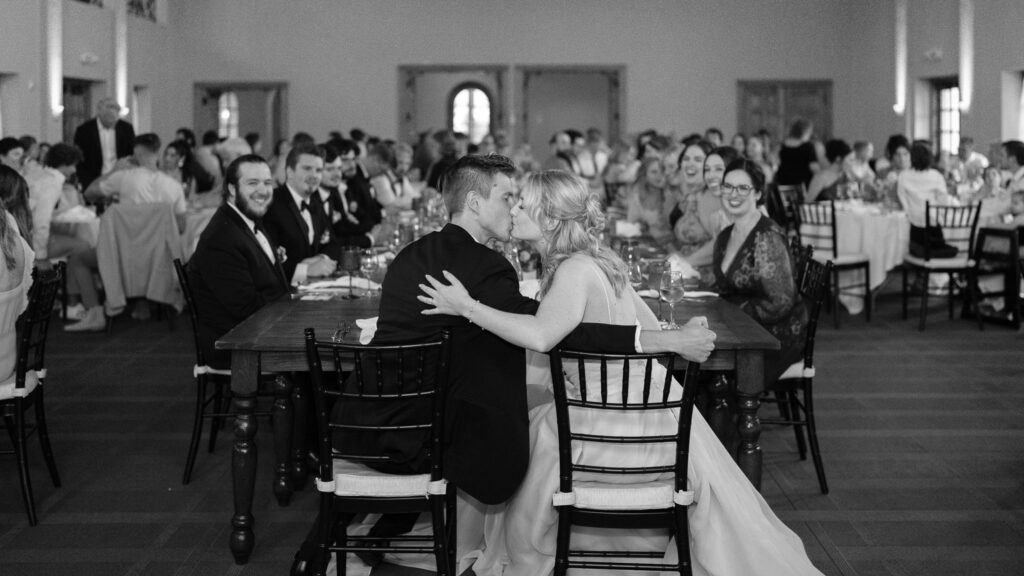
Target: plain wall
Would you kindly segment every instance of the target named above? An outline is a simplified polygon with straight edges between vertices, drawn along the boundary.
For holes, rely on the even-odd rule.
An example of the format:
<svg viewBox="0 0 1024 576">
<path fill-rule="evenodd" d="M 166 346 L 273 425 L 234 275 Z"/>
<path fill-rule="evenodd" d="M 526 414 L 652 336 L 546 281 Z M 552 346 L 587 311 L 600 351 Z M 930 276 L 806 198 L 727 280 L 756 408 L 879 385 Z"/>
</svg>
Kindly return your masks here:
<svg viewBox="0 0 1024 576">
<path fill-rule="evenodd" d="M 3 136 L 16 136 L 42 133 L 40 118 L 46 105 L 45 79 L 43 66 L 44 62 L 43 8 L 38 0 L 0 0 L 0 9 L 3 15 L 0 19 L 0 103 L 0 113 L 3 119 Z"/>
</svg>

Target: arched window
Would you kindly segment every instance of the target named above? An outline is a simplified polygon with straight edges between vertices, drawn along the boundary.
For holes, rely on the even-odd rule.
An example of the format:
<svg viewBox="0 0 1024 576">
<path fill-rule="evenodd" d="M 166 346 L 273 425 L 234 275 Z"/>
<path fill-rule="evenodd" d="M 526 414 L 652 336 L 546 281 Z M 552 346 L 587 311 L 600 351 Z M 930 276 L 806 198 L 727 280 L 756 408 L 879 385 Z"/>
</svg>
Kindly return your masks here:
<svg viewBox="0 0 1024 576">
<path fill-rule="evenodd" d="M 453 131 L 467 134 L 471 143 L 478 143 L 490 131 L 491 123 L 491 98 L 486 89 L 482 85 L 474 83 L 467 83 L 455 88 L 450 99 L 449 106 L 451 122 L 450 126 Z"/>
<path fill-rule="evenodd" d="M 218 136 L 222 138 L 233 138 L 238 137 L 238 100 L 237 96 L 234 92 L 228 91 L 222 93 L 218 100 Z"/>
</svg>

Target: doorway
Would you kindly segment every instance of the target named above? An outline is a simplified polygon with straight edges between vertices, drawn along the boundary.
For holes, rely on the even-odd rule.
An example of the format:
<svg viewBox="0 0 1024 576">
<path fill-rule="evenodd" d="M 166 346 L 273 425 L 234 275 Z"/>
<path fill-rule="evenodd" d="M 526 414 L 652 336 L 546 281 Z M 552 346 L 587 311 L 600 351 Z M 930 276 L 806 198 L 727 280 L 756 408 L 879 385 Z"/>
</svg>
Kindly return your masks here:
<svg viewBox="0 0 1024 576">
<path fill-rule="evenodd" d="M 427 131 L 450 130 L 460 115 L 456 109 L 456 98 L 465 87 L 477 90 L 478 100 L 486 99 L 488 109 L 487 132 L 507 128 L 507 122 L 505 109 L 507 78 L 507 67 L 496 65 L 403 65 L 398 67 L 399 83 L 399 141 L 416 142 L 420 133 Z M 472 141 L 478 144 L 479 136 Z"/>
<path fill-rule="evenodd" d="M 749 135 L 766 128 L 777 143 L 787 135 L 789 126 L 795 118 L 801 118 L 814 123 L 814 136 L 822 140 L 831 139 L 833 123 L 832 96 L 833 88 L 831 80 L 804 80 L 799 81 L 738 81 L 738 117 L 737 126 L 739 132 Z"/>
<path fill-rule="evenodd" d="M 63 83 L 63 99 L 62 130 L 63 142 L 69 143 L 73 142 L 76 128 L 94 116 L 93 109 L 92 88 L 94 83 L 90 81 L 70 78 L 64 78 Z"/>
<path fill-rule="evenodd" d="M 625 68 L 621 66 L 525 66 L 520 68 L 520 89 L 521 115 L 519 143 L 529 143 L 536 161 L 543 162 L 549 153 L 549 141 L 553 133 L 573 127 L 582 132 L 590 128 L 596 128 L 602 131 L 607 142 L 613 142 L 619 137 L 624 119 L 622 90 Z"/>
<path fill-rule="evenodd" d="M 266 83 L 214 83 L 196 82 L 194 86 L 194 128 L 198 137 L 211 129 L 223 138 L 243 136 L 251 132 L 259 134 L 264 146 L 263 153 L 268 154 L 278 140 L 288 137 L 287 124 L 287 83 L 280 82 Z"/>
</svg>

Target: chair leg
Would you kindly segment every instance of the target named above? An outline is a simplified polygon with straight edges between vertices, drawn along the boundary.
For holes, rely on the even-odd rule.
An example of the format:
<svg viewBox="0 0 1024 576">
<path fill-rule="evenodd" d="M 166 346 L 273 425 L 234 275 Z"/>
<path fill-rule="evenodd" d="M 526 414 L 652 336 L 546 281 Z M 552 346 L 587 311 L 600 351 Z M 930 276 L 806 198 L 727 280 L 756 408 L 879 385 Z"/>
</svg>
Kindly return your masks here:
<svg viewBox="0 0 1024 576">
<path fill-rule="evenodd" d="M 457 492 L 453 490 L 446 496 L 445 507 L 447 530 L 445 534 L 448 542 L 447 550 L 451 576 L 459 576 L 457 573 L 457 502 Z"/>
<path fill-rule="evenodd" d="M 187 485 L 190 481 L 191 475 L 194 465 L 202 433 L 206 395 L 207 379 L 206 375 L 199 375 L 196 379 L 196 397 L 192 433 L 189 446 L 184 473 L 183 472 L 182 484 Z"/>
<path fill-rule="evenodd" d="M 682 576 L 692 576 L 692 569 L 689 546 L 687 509 L 685 506 L 675 505 L 675 542 L 677 554 L 678 573 Z"/>
<path fill-rule="evenodd" d="M 828 494 L 829 492 L 822 461 L 818 440 L 814 415 L 813 398 L 812 390 L 813 386 L 813 380 L 805 378 L 803 387 L 804 395 L 804 409 L 808 435 L 812 457 L 822 494 Z"/>
<path fill-rule="evenodd" d="M 865 287 L 864 306 L 867 322 L 871 322 L 873 303 L 872 290 L 871 286 L 870 264 L 866 264 L 864 269 L 865 271 Z"/>
<path fill-rule="evenodd" d="M 224 407 L 224 383 L 219 379 L 214 379 L 213 413 L 218 414 L 223 413 Z M 211 423 L 209 440 L 208 441 L 208 453 L 213 453 L 216 443 L 218 433 L 224 422 L 224 417 L 218 416 L 212 419 Z"/>
<path fill-rule="evenodd" d="M 791 416 L 791 420 L 795 422 L 806 421 L 806 414 L 804 418 L 800 417 L 801 409 L 799 405 L 799 401 L 796 390 L 791 390 L 787 392 L 787 399 L 789 403 Z M 804 436 L 803 426 L 800 424 L 794 424 L 793 427 L 796 439 L 799 455 L 801 460 L 806 460 L 807 448 Z"/>
<path fill-rule="evenodd" d="M 908 270 L 905 265 L 901 267 L 902 273 L 902 319 L 905 320 L 908 318 Z"/>
<path fill-rule="evenodd" d="M 445 515 L 445 498 L 440 495 L 432 495 L 428 497 L 430 501 L 433 544 L 436 568 L 436 572 L 438 576 L 451 576 L 453 568 L 450 564 L 448 549 L 449 544 L 446 530 Z"/>
<path fill-rule="evenodd" d="M 833 302 L 832 309 L 833 307 L 833 313 L 834 325 L 836 329 L 840 329 L 840 307 L 839 294 L 840 290 L 839 285 L 839 271 L 833 268 L 831 280 L 832 283 L 831 288 L 831 294 Z"/>
<path fill-rule="evenodd" d="M 955 282 L 954 275 L 951 271 L 948 275 L 948 295 L 947 299 L 948 307 L 948 314 L 949 320 L 953 320 L 954 316 L 954 294 L 956 285 Z"/>
<path fill-rule="evenodd" d="M 28 517 L 30 526 L 34 526 L 38 523 L 35 508 L 25 441 L 23 400 L 19 398 L 15 403 L 15 412 L 13 416 L 5 416 L 5 424 L 8 428 L 13 445 L 19 473 L 19 478 L 23 501 Z"/>
<path fill-rule="evenodd" d="M 785 420 L 790 420 L 790 416 L 788 403 L 786 393 L 782 391 L 776 390 L 773 394 L 775 398 L 779 413 L 781 418 Z"/>
<path fill-rule="evenodd" d="M 926 268 L 923 272 L 923 277 L 921 301 L 919 324 L 919 331 L 924 331 L 928 310 L 929 287 L 930 274 Z"/>
<path fill-rule="evenodd" d="M 558 525 L 556 545 L 556 554 L 554 570 L 554 576 L 566 576 L 568 568 L 570 535 L 571 529 L 571 511 L 566 507 L 560 507 L 558 510 Z"/>
<path fill-rule="evenodd" d="M 52 450 L 49 437 L 45 414 L 44 395 L 43 383 L 40 381 L 35 393 L 35 413 L 37 430 L 43 455 L 54 486 L 59 488 L 61 485 L 61 481 Z"/>
</svg>

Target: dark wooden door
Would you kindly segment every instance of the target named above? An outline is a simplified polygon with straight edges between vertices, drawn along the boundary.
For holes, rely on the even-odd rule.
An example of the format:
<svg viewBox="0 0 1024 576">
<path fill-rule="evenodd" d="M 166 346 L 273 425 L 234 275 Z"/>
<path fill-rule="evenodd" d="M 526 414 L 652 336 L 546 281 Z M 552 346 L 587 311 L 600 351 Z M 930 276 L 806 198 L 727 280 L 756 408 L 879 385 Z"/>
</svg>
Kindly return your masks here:
<svg viewBox="0 0 1024 576">
<path fill-rule="evenodd" d="M 769 130 L 776 142 L 786 136 L 790 123 L 799 117 L 814 123 L 814 136 L 824 141 L 832 136 L 833 119 L 832 100 L 832 82 L 828 80 L 811 81 L 738 81 L 738 131 L 747 134 L 752 134 L 763 128 Z"/>
<path fill-rule="evenodd" d="M 62 116 L 62 128 L 63 142 L 72 143 L 77 127 L 94 116 L 91 94 L 91 81 L 64 78 L 63 83 L 63 100 L 64 110 Z"/>
</svg>

